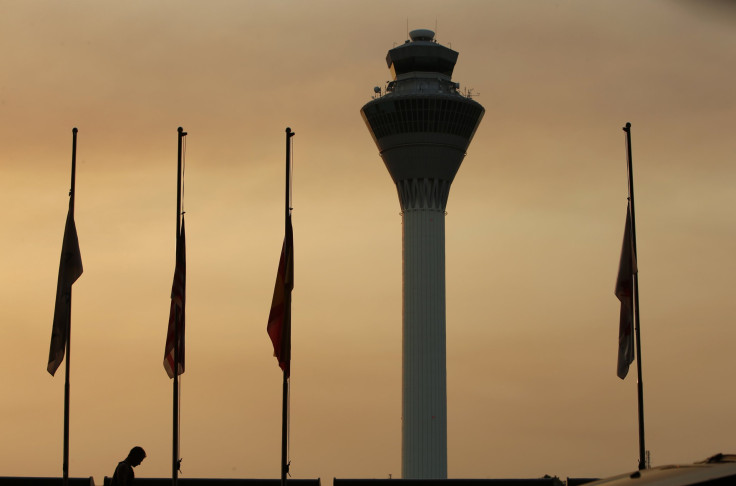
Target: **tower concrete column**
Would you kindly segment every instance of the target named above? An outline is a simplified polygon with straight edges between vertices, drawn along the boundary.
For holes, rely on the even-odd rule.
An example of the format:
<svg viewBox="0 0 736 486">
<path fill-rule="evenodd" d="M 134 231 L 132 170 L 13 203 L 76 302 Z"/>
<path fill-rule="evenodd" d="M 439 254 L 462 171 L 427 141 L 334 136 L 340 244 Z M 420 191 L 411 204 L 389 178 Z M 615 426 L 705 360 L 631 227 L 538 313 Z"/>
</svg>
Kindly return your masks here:
<svg viewBox="0 0 736 486">
<path fill-rule="evenodd" d="M 402 430 L 402 478 L 447 478 L 446 341 L 444 210 L 428 208 L 416 209 L 405 209 L 402 216 L 403 232 L 403 329 Z"/>
</svg>

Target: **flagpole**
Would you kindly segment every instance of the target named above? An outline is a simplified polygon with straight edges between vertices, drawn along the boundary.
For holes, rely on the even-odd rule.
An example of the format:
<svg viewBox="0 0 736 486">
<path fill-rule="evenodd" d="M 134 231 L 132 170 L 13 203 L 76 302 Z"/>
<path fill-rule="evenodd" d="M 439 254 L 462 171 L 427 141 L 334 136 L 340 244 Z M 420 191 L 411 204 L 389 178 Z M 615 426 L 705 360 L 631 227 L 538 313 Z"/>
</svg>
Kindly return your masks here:
<svg viewBox="0 0 736 486">
<path fill-rule="evenodd" d="M 283 371 L 282 404 L 282 437 L 281 460 L 281 486 L 286 486 L 286 479 L 288 472 L 288 459 L 287 455 L 288 443 L 288 394 L 289 390 L 288 381 L 286 370 Z"/>
<path fill-rule="evenodd" d="M 643 388 L 640 325 L 638 272 L 634 272 L 633 276 L 634 298 L 635 328 L 636 356 L 637 366 L 638 416 L 639 438 L 639 457 L 638 470 L 646 469 L 646 453 L 645 440 L 644 417 Z M 631 123 L 627 122 L 623 129 L 626 133 L 627 157 L 628 179 L 628 183 L 631 220 L 631 232 L 634 258 L 638 263 L 635 217 L 633 174 L 631 140 Z"/>
<path fill-rule="evenodd" d="M 179 457 L 179 367 L 179 350 L 180 346 L 179 339 L 179 326 L 174 324 L 174 336 L 173 340 L 174 344 L 173 389 L 173 403 L 172 448 L 172 486 L 177 486 L 177 482 L 180 462 Z M 176 232 L 176 237 L 177 259 L 178 257 L 179 242 L 181 230 L 182 166 L 182 147 L 183 139 L 187 134 L 182 127 L 178 127 L 177 182 Z M 177 319 L 174 323 L 178 323 Z"/>
<path fill-rule="evenodd" d="M 289 325 L 286 331 L 290 334 L 281 339 L 288 341 L 289 352 L 283 372 L 282 403 L 282 439 L 281 462 L 281 486 L 286 486 L 286 478 L 289 470 L 288 455 L 288 400 L 289 388 L 290 362 L 291 326 Z M 290 203 L 291 177 L 291 144 L 290 139 L 295 135 L 288 126 L 285 131 L 286 133 L 286 162 L 285 197 L 285 236 L 289 233 L 290 229 L 291 208 Z M 291 292 L 285 292 L 285 297 L 286 301 L 284 305 L 285 313 L 290 314 L 284 316 L 284 322 L 290 322 Z M 284 284 L 287 285 L 286 278 Z"/>
<path fill-rule="evenodd" d="M 71 286 L 69 292 L 68 324 L 67 329 L 66 342 L 65 383 L 64 408 L 64 427 L 63 450 L 63 462 L 62 466 L 63 472 L 63 486 L 68 486 L 69 466 L 69 431 L 70 387 L 70 348 L 71 326 Z M 70 211 L 72 219 L 74 212 L 75 190 L 76 157 L 77 137 L 78 129 L 75 126 L 72 131 L 73 135 L 71 185 L 69 194 L 70 200 Z"/>
</svg>

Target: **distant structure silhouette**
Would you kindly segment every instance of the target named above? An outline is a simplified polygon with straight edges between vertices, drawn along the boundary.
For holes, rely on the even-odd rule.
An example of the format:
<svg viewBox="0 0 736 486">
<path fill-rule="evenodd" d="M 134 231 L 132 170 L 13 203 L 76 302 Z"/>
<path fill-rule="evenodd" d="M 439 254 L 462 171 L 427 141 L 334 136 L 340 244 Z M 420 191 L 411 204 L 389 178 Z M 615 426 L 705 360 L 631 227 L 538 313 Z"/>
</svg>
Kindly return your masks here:
<svg viewBox="0 0 736 486">
<path fill-rule="evenodd" d="M 421 29 L 410 32 L 410 40 L 388 51 L 386 62 L 394 77 L 384 88 L 374 87 L 375 97 L 360 110 L 397 189 L 402 212 L 403 234 L 403 352 L 402 429 L 402 478 L 407 479 L 442 479 L 447 478 L 446 337 L 445 278 L 445 211 L 450 187 L 485 111 L 480 104 L 458 92 L 459 85 L 450 79 L 459 53 L 436 42 L 432 30 Z"/>
<path fill-rule="evenodd" d="M 135 475 L 134 474 L 133 468 L 138 466 L 146 458 L 146 454 L 143 448 L 139 446 L 135 446 L 130 451 L 127 457 L 118 464 L 112 477 L 110 482 L 110 486 L 132 486 Z"/>
</svg>

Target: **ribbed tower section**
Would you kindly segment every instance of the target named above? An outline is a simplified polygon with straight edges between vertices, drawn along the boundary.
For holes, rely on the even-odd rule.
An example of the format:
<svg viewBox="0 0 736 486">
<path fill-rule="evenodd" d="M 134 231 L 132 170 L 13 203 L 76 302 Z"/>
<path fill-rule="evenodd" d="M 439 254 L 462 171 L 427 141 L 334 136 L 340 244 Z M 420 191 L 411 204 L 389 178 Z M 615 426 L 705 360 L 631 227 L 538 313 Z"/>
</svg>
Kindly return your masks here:
<svg viewBox="0 0 736 486">
<path fill-rule="evenodd" d="M 403 234 L 403 286 L 402 477 L 408 479 L 447 479 L 446 320 L 445 291 L 445 211 L 451 184 L 484 113 L 482 105 L 457 92 L 459 85 L 450 79 L 459 53 L 437 43 L 431 30 L 421 29 L 410 32 L 411 39 L 389 51 L 386 60 L 393 77 L 384 92 L 377 88 L 375 98 L 363 107 L 361 112 L 397 189 L 402 212 Z"/>
</svg>

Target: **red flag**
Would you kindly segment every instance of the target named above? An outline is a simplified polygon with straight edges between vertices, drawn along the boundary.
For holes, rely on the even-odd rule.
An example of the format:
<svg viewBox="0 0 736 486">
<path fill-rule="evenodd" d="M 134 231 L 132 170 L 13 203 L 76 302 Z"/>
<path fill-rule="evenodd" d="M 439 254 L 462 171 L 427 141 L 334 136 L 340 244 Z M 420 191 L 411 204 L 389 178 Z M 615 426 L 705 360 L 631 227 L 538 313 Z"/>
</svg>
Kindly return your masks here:
<svg viewBox="0 0 736 486">
<path fill-rule="evenodd" d="M 77 234 L 70 199 L 70 206 L 66 222 L 61 254 L 54 314 L 47 371 L 53 376 L 63 360 L 67 343 L 71 309 L 71 296 L 72 284 L 83 274 L 83 269 Z"/>
<path fill-rule="evenodd" d="M 614 293 L 621 303 L 620 314 L 617 374 L 619 378 L 624 379 L 627 375 L 630 365 L 634 359 L 634 320 L 633 313 L 634 307 L 633 303 L 634 281 L 633 275 L 638 271 L 631 227 L 631 211 L 630 204 L 627 208 L 626 222 L 618 274 Z"/>
<path fill-rule="evenodd" d="M 293 236 L 290 216 L 286 226 L 286 232 L 282 248 L 269 318 L 268 317 L 267 331 L 274 346 L 274 355 L 277 359 L 280 367 L 284 372 L 287 379 L 290 375 L 291 341 L 291 293 L 293 289 L 294 274 Z"/>
<path fill-rule="evenodd" d="M 170 313 L 163 365 L 170 379 L 174 377 L 175 359 L 174 354 L 177 347 L 178 365 L 176 375 L 182 374 L 185 369 L 185 299 L 186 275 L 186 258 L 184 221 L 182 217 L 181 233 L 177 243 L 175 272 L 172 287 Z"/>
</svg>

